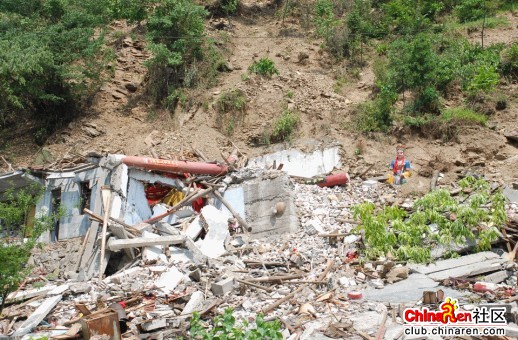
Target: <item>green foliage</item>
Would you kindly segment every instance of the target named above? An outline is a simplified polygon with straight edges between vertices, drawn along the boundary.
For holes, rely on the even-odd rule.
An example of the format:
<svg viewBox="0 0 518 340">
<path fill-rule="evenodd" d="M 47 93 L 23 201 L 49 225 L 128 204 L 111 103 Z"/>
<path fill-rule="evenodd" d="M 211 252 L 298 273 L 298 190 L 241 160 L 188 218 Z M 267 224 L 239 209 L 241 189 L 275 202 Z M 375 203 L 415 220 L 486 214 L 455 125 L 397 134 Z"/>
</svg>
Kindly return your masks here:
<svg viewBox="0 0 518 340">
<path fill-rule="evenodd" d="M 361 224 L 357 227 L 357 231 L 363 230 L 365 239 L 365 255 L 370 258 L 385 256 L 390 253 L 400 260 L 416 262 L 429 262 L 431 258 L 431 249 L 440 244 L 448 249 L 455 245 L 465 244 L 468 240 L 476 242 L 476 249 L 480 251 L 490 249 L 492 243 L 498 239 L 498 227 L 506 223 L 505 200 L 501 192 L 491 193 L 488 183 L 482 179 L 478 180 L 472 177 L 467 177 L 459 182 L 460 187 L 473 189 L 473 194 L 461 204 L 445 190 L 434 191 L 415 201 L 413 207 L 413 211 L 409 214 L 405 211 L 397 207 L 387 207 L 377 211 L 373 203 L 364 203 L 353 207 L 353 215 L 361 220 Z"/>
<path fill-rule="evenodd" d="M 389 66 L 392 71 L 392 78 L 399 93 L 408 89 L 413 91 L 415 96 L 414 105 L 414 111 L 419 112 L 436 112 L 438 108 L 438 94 L 435 86 L 439 71 L 439 58 L 434 48 L 434 42 L 432 37 L 426 34 L 421 33 L 410 39 L 398 39 L 392 44 L 389 56 Z"/>
<path fill-rule="evenodd" d="M 234 14 L 237 10 L 239 6 L 239 0 L 220 0 L 220 5 L 227 15 Z"/>
<path fill-rule="evenodd" d="M 148 15 L 148 8 L 152 6 L 154 1 L 148 0 L 112 0 L 112 7 L 113 17 L 119 19 L 127 19 L 130 24 L 134 22 L 140 24 L 140 22 L 146 19 Z"/>
<path fill-rule="evenodd" d="M 375 99 L 358 105 L 354 119 L 354 125 L 356 130 L 364 132 L 368 132 L 387 131 L 392 122 L 391 114 L 393 105 L 397 99 L 397 93 L 389 86 L 381 84 L 379 93 Z"/>
<path fill-rule="evenodd" d="M 184 80 L 189 80 L 187 85 L 193 86 L 197 81 L 208 75 L 198 72 L 197 64 L 206 60 L 209 64 L 218 60 L 214 56 L 210 47 L 213 42 L 209 40 L 204 40 L 204 20 L 208 13 L 204 8 L 188 0 L 161 0 L 152 8 L 152 12 L 148 14 L 147 28 L 148 32 L 149 48 L 153 56 L 146 64 L 149 70 L 148 93 L 157 106 L 163 105 L 165 100 L 177 89 L 186 85 Z M 165 103 L 169 106 L 170 100 Z"/>
<path fill-rule="evenodd" d="M 472 21 L 483 18 L 485 14 L 488 17 L 494 15 L 498 6 L 498 1 L 476 0 L 462 0 L 454 9 L 456 15 L 461 22 L 465 22 Z"/>
<path fill-rule="evenodd" d="M 73 118 L 80 104 L 99 88 L 103 80 L 103 71 L 113 55 L 104 47 L 104 33 L 98 28 L 103 27 L 109 17 L 105 11 L 100 9 L 108 5 L 107 1 L 100 1 L 99 7 L 93 5 L 93 0 L 84 0 L 12 1 L 0 1 L 0 94 L 4 100 L 0 101 L 0 128 L 18 122 L 21 117 L 33 119 L 50 133 L 57 127 L 67 123 Z"/>
<path fill-rule="evenodd" d="M 490 65 L 483 65 L 478 66 L 474 75 L 467 88 L 469 93 L 474 94 L 481 92 L 490 92 L 494 90 L 499 82 L 499 75 L 497 72 L 495 67 Z"/>
<path fill-rule="evenodd" d="M 335 4 L 330 0 L 318 0 L 315 4 L 314 13 L 314 21 L 316 28 L 316 35 L 319 37 L 324 39 L 324 47 L 334 56 L 339 59 L 350 56 L 351 51 L 351 40 L 349 36 L 349 32 L 347 27 L 345 21 L 339 19 L 335 14 Z"/>
<path fill-rule="evenodd" d="M 274 122 L 273 126 L 272 131 L 269 138 L 269 142 L 275 142 L 273 143 L 289 140 L 296 128 L 299 122 L 299 117 L 295 114 L 289 110 L 285 110 L 278 119 Z"/>
<path fill-rule="evenodd" d="M 386 35 L 388 28 L 386 24 L 382 21 L 380 17 L 375 15 L 379 13 L 372 8 L 371 0 L 354 0 L 352 7 L 345 19 L 350 34 L 356 38 L 365 40 L 368 38 L 380 38 Z"/>
<path fill-rule="evenodd" d="M 42 186 L 33 186 L 26 190 L 20 190 L 15 193 L 12 189 L 5 194 L 5 201 L 0 202 L 0 235 L 2 239 L 0 242 L 0 274 L 0 297 L 2 301 L 0 308 L 0 315 L 4 306 L 5 300 L 8 294 L 16 289 L 29 272 L 30 268 L 26 265 L 30 255 L 31 250 L 35 246 L 37 238 L 46 230 L 51 228 L 55 220 L 59 219 L 62 213 L 60 213 L 35 219 L 32 226 L 29 222 L 29 214 L 31 210 L 36 204 L 43 192 Z"/>
<path fill-rule="evenodd" d="M 447 109 L 441 112 L 440 119 L 445 122 L 451 122 L 460 125 L 465 125 L 471 123 L 485 126 L 487 124 L 488 118 L 486 115 L 481 114 L 469 109 L 462 107 L 458 107 L 460 108 L 455 108 Z"/>
<path fill-rule="evenodd" d="M 215 104 L 215 108 L 217 113 L 216 122 L 219 128 L 229 136 L 233 134 L 235 127 L 243 122 L 246 110 L 246 97 L 243 91 L 236 89 L 234 90 L 230 90 L 223 93 L 219 96 Z"/>
<path fill-rule="evenodd" d="M 515 42 L 501 52 L 502 55 L 500 67 L 502 75 L 506 76 L 512 79 L 518 79 L 518 42 Z"/>
<path fill-rule="evenodd" d="M 263 58 L 262 58 L 258 61 L 256 61 L 250 65 L 248 70 L 253 73 L 255 73 L 261 75 L 265 77 L 270 78 L 275 74 L 279 74 L 279 70 L 275 67 L 275 63 L 270 59 L 266 57 L 265 57 Z"/>
<path fill-rule="evenodd" d="M 223 340 L 230 339 L 250 339 L 254 340 L 265 339 L 282 339 L 282 335 L 280 331 L 280 322 L 276 320 L 269 322 L 265 322 L 262 314 L 257 315 L 254 328 L 249 325 L 247 320 L 243 320 L 241 325 L 237 325 L 232 308 L 226 308 L 223 315 L 215 316 L 212 328 L 208 331 L 202 323 L 199 313 L 194 313 L 190 323 L 190 337 L 194 339 L 219 339 Z"/>
</svg>

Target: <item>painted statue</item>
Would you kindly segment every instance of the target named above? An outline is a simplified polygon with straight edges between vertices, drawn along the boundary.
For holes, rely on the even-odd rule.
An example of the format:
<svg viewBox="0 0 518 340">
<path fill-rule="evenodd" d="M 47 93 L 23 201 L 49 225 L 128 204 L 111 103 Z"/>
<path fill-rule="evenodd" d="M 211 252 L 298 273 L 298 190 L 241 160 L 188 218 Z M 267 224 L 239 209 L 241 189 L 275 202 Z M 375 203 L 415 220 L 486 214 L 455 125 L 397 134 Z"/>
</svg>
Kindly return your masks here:
<svg viewBox="0 0 518 340">
<path fill-rule="evenodd" d="M 407 179 L 411 176 L 411 165 L 409 161 L 405 157 L 405 151 L 406 147 L 403 145 L 399 145 L 395 148 L 397 153 L 395 159 L 391 161 L 390 166 L 392 172 L 389 176 L 388 181 L 390 184 L 399 185 L 406 183 Z"/>
</svg>

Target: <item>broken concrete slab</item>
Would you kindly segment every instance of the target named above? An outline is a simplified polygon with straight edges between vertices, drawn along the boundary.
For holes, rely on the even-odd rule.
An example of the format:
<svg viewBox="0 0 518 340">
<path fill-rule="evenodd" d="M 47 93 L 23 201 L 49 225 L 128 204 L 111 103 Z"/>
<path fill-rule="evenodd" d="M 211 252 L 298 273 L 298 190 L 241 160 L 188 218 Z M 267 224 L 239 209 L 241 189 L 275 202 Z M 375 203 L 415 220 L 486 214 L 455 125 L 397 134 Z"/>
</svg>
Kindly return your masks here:
<svg viewBox="0 0 518 340">
<path fill-rule="evenodd" d="M 184 234 L 192 239 L 192 240 L 196 240 L 201 233 L 203 229 L 203 227 L 200 221 L 200 217 L 198 215 L 189 225 L 186 230 Z"/>
<path fill-rule="evenodd" d="M 245 206 L 244 191 L 242 187 L 235 187 L 227 190 L 223 193 L 223 197 L 239 215 L 246 220 L 246 211 Z M 215 205 L 216 207 L 224 212 L 228 215 L 233 215 L 219 200 L 216 200 Z"/>
<path fill-rule="evenodd" d="M 130 281 L 131 280 L 139 274 L 144 271 L 144 269 L 140 267 L 134 267 L 129 269 L 128 269 L 121 272 L 108 277 L 104 279 L 104 282 L 107 283 L 121 284 L 121 283 Z"/>
<path fill-rule="evenodd" d="M 51 291 L 57 288 L 57 286 L 55 285 L 48 285 L 43 287 L 24 291 L 13 292 L 7 296 L 6 301 L 8 303 L 30 299 L 37 296 L 44 295 L 48 294 Z"/>
<path fill-rule="evenodd" d="M 170 208 L 169 206 L 161 203 L 155 205 L 152 209 L 153 213 L 151 218 L 161 215 L 167 212 Z M 179 218 L 179 214 L 175 213 L 166 216 L 159 221 L 164 222 L 170 224 L 175 224 L 178 220 L 180 217 Z M 184 213 L 183 212 L 182 217 L 187 217 L 195 213 L 192 209 L 186 209 Z M 182 212 L 185 210 L 181 210 Z"/>
<path fill-rule="evenodd" d="M 159 260 L 164 263 L 168 263 L 167 258 L 163 251 L 164 247 L 161 245 L 150 245 L 143 248 L 142 253 L 142 259 L 146 262 Z M 158 239 L 163 237 L 159 235 L 145 230 L 142 234 L 142 238 L 153 239 Z M 175 236 L 179 235 L 172 235 Z"/>
<path fill-rule="evenodd" d="M 444 291 L 445 295 L 454 298 L 459 297 L 460 292 L 449 288 L 443 287 L 433 280 L 423 274 L 415 273 L 410 275 L 409 275 L 407 279 L 390 285 L 386 285 L 384 289 L 376 289 L 364 291 L 363 295 L 366 300 L 395 303 L 402 303 L 415 302 L 421 299 L 423 291 L 442 289 Z"/>
<path fill-rule="evenodd" d="M 513 188 L 511 185 L 506 187 L 505 187 L 503 191 L 504 196 L 512 203 L 518 203 L 518 190 Z"/>
<path fill-rule="evenodd" d="M 266 168 L 270 166 L 275 162 L 278 164 L 283 164 L 282 172 L 283 171 L 287 172 L 290 176 L 294 176 L 310 178 L 314 176 L 326 174 L 330 172 L 335 168 L 340 167 L 340 162 L 339 145 L 322 150 L 316 150 L 311 153 L 304 153 L 295 149 L 285 150 L 269 154 L 253 159 L 249 162 L 249 167 L 259 167 Z"/>
<path fill-rule="evenodd" d="M 203 254 L 211 258 L 216 258 L 226 253 L 224 245 L 226 239 L 229 235 L 228 226 L 228 219 L 230 216 L 224 213 L 213 206 L 208 205 L 202 208 L 201 214 L 208 226 L 208 231 L 204 239 L 200 242 L 198 247 Z"/>
<path fill-rule="evenodd" d="M 164 317 L 164 319 L 155 319 L 141 324 L 143 330 L 147 332 L 151 332 L 150 331 L 162 328 L 165 328 L 167 325 L 167 321 Z"/>
<path fill-rule="evenodd" d="M 207 259 L 207 256 L 202 252 L 191 238 L 187 237 L 185 240 L 185 246 L 191 254 L 193 262 L 197 264 L 201 264 L 206 263 Z"/>
<path fill-rule="evenodd" d="M 63 284 L 50 291 L 47 295 L 49 296 L 58 295 L 62 294 L 69 289 L 69 284 Z"/>
<path fill-rule="evenodd" d="M 70 285 L 70 290 L 75 294 L 89 293 L 92 288 L 91 284 L 84 282 L 78 282 Z"/>
<path fill-rule="evenodd" d="M 174 290 L 175 287 L 184 279 L 185 275 L 181 272 L 174 266 L 171 266 L 168 270 L 161 275 L 159 279 L 154 282 L 155 286 L 160 289 L 167 294 Z"/>
<path fill-rule="evenodd" d="M 484 282 L 495 283 L 499 283 L 504 281 L 510 277 L 512 273 L 508 271 L 504 270 L 503 270 L 485 276 L 483 279 Z"/>
<path fill-rule="evenodd" d="M 439 281 L 452 277 L 472 276 L 475 275 L 498 270 L 506 260 L 502 258 L 497 254 L 490 252 L 483 252 L 469 255 L 458 258 L 439 261 L 428 265 L 414 264 L 408 264 L 411 271 L 428 275 L 432 279 Z"/>
<path fill-rule="evenodd" d="M 252 232 L 253 237 L 259 237 L 268 236 L 290 232 L 294 232 L 298 230 L 299 224 L 293 191 L 293 184 L 288 176 L 281 171 L 268 171 L 253 179 L 245 181 L 241 185 L 244 191 L 246 216 L 248 224 L 253 228 Z M 283 202 L 285 207 L 282 213 L 276 213 L 275 207 L 279 202 Z"/>
<path fill-rule="evenodd" d="M 21 325 L 15 332 L 12 337 L 22 336 L 30 332 L 34 328 L 39 325 L 39 324 L 50 312 L 57 304 L 58 302 L 62 300 L 62 295 L 58 295 L 49 298 L 44 301 Z"/>
<path fill-rule="evenodd" d="M 112 251 L 118 251 L 122 249 L 132 248 L 153 246 L 158 245 L 174 245 L 183 244 L 185 240 L 185 236 L 160 236 L 156 237 L 144 237 L 131 239 L 117 240 L 119 239 L 110 238 L 106 247 Z"/>
</svg>

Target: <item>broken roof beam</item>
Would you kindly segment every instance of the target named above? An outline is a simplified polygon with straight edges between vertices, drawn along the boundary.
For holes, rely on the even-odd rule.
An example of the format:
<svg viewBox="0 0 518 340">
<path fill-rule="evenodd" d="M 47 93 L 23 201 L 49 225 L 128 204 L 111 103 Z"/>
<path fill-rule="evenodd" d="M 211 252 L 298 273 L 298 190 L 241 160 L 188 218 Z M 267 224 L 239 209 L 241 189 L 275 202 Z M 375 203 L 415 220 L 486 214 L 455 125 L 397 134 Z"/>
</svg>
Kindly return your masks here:
<svg viewBox="0 0 518 340">
<path fill-rule="evenodd" d="M 110 238 L 107 245 L 108 249 L 112 251 L 118 251 L 122 249 L 153 246 L 158 245 L 166 245 L 164 246 L 173 245 L 183 245 L 185 242 L 185 236 L 160 236 L 162 237 L 145 238 L 123 239 L 116 239 Z"/>
<path fill-rule="evenodd" d="M 215 176 L 225 175 L 228 171 L 228 165 L 198 162 L 178 161 L 168 160 L 134 156 L 127 156 L 122 159 L 123 163 L 129 166 L 150 170 L 154 170 L 181 174 L 186 173 L 206 175 L 217 175 Z"/>
<path fill-rule="evenodd" d="M 62 295 L 56 295 L 58 296 L 51 297 L 47 299 L 29 316 L 15 332 L 12 336 L 15 337 L 20 337 L 28 333 L 33 329 L 40 324 L 40 323 L 51 311 L 58 303 L 62 299 Z"/>
</svg>

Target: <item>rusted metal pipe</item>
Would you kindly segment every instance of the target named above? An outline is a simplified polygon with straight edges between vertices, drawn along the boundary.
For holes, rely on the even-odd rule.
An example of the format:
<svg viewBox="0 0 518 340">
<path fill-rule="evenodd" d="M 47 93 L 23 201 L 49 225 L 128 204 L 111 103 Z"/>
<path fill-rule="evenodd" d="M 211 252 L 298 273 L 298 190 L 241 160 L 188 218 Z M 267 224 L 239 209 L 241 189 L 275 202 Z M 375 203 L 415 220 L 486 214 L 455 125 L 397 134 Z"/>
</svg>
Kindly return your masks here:
<svg viewBox="0 0 518 340">
<path fill-rule="evenodd" d="M 337 185 L 341 185 L 345 184 L 349 181 L 349 177 L 347 173 L 341 173 L 339 174 L 331 175 L 324 178 L 324 181 L 317 183 L 318 186 L 323 187 L 329 187 Z"/>
<path fill-rule="evenodd" d="M 183 174 L 184 173 L 207 175 L 215 175 L 217 176 L 226 174 L 228 171 L 228 166 L 226 165 L 199 162 L 177 161 L 134 156 L 127 156 L 122 159 L 123 164 L 130 166 L 152 170 Z"/>
</svg>

